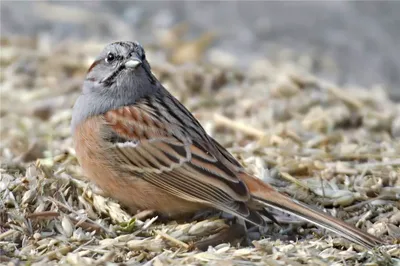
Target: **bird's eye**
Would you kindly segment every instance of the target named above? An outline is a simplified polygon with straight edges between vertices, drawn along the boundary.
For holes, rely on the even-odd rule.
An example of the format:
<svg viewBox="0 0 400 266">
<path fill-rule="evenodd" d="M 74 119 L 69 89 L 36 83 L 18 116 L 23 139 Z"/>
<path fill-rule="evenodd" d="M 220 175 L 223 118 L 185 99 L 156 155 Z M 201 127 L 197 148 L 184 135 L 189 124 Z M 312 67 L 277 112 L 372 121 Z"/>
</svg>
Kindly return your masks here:
<svg viewBox="0 0 400 266">
<path fill-rule="evenodd" d="M 113 53 L 109 52 L 107 55 L 106 59 L 104 60 L 108 63 L 110 63 L 115 60 L 115 55 Z"/>
</svg>

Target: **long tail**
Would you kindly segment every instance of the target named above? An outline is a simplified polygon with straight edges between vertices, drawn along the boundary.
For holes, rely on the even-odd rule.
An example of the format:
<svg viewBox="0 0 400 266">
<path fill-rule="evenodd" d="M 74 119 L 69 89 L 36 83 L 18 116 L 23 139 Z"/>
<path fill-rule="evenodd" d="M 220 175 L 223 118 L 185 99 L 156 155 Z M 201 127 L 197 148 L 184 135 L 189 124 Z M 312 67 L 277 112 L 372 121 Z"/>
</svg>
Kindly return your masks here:
<svg viewBox="0 0 400 266">
<path fill-rule="evenodd" d="M 283 195 L 270 186 L 259 179 L 245 174 L 242 174 L 242 179 L 246 184 L 252 195 L 254 200 L 266 206 L 271 207 L 296 216 L 316 225 L 327 229 L 338 234 L 347 239 L 354 242 L 369 248 L 375 247 L 384 243 L 383 241 L 376 237 L 360 230 L 355 227 L 329 215 L 321 212 L 310 207 L 303 203 L 301 203 Z"/>
</svg>

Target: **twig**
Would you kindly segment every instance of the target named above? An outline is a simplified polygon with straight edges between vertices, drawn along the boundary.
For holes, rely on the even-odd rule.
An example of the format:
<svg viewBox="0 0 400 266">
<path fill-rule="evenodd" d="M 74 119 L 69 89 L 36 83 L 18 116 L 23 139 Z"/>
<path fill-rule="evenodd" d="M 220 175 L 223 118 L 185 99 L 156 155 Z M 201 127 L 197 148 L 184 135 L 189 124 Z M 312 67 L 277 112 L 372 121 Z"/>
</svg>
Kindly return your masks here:
<svg viewBox="0 0 400 266">
<path fill-rule="evenodd" d="M 99 233 L 103 228 L 99 225 L 95 223 L 83 221 L 86 219 L 85 217 L 80 220 L 75 219 L 70 217 L 71 221 L 73 222 L 75 226 L 78 226 L 86 230 L 93 230 L 97 232 L 95 233 Z"/>
<path fill-rule="evenodd" d="M 59 214 L 58 212 L 50 211 L 42 211 L 44 212 L 40 212 L 30 213 L 26 215 L 26 218 L 31 219 L 40 219 L 38 220 L 45 219 L 49 219 L 54 218 L 59 216 Z"/>
<path fill-rule="evenodd" d="M 354 211 L 361 208 L 363 206 L 370 203 L 371 202 L 376 200 L 383 199 L 386 197 L 384 196 L 377 196 L 379 197 L 372 198 L 358 203 L 344 208 L 343 209 L 348 212 L 353 211 Z"/>
<path fill-rule="evenodd" d="M 39 261 L 45 258 L 49 258 L 47 259 L 52 260 L 56 258 L 57 258 L 58 254 L 64 255 L 71 251 L 72 249 L 72 247 L 70 246 L 66 246 L 53 251 L 48 252 L 39 257 L 35 258 L 35 261 Z"/>
<path fill-rule="evenodd" d="M 280 175 L 287 180 L 298 185 L 299 186 L 308 190 L 311 191 L 311 189 L 306 185 L 302 182 L 295 178 L 291 175 L 285 172 L 281 172 Z"/>
<path fill-rule="evenodd" d="M 252 127 L 243 123 L 235 121 L 231 119 L 221 115 L 217 114 L 214 115 L 214 120 L 216 124 L 217 125 L 224 126 L 244 133 L 255 137 L 260 138 L 264 137 L 267 134 L 261 130 Z"/>
<path fill-rule="evenodd" d="M 14 229 L 11 229 L 1 234 L 0 235 L 0 240 L 1 240 L 11 235 L 16 232 Z"/>
<path fill-rule="evenodd" d="M 111 251 L 105 254 L 94 263 L 94 265 L 103 265 L 108 263 L 106 262 L 110 262 L 113 258 L 115 256 L 115 252 L 113 251 Z"/>
<path fill-rule="evenodd" d="M 77 253 L 79 251 L 83 249 L 90 244 L 96 240 L 97 239 L 93 238 L 91 239 L 85 243 L 83 244 L 73 251 L 73 253 Z"/>
<path fill-rule="evenodd" d="M 321 88 L 328 91 L 334 95 L 336 97 L 340 99 L 349 105 L 358 109 L 360 109 L 364 106 L 362 102 L 357 99 L 354 98 L 349 96 L 347 92 L 328 82 L 324 82 L 320 84 L 320 86 Z"/>
<path fill-rule="evenodd" d="M 155 230 L 155 232 L 163 238 L 177 245 L 178 246 L 180 246 L 186 249 L 189 249 L 189 245 L 169 235 L 165 233 L 158 230 Z"/>
<path fill-rule="evenodd" d="M 154 217 L 148 221 L 144 223 L 144 224 L 141 228 L 136 231 L 132 233 L 131 232 L 131 236 L 135 236 L 144 231 L 145 230 L 147 230 L 158 218 L 158 216 L 156 216 Z"/>
</svg>

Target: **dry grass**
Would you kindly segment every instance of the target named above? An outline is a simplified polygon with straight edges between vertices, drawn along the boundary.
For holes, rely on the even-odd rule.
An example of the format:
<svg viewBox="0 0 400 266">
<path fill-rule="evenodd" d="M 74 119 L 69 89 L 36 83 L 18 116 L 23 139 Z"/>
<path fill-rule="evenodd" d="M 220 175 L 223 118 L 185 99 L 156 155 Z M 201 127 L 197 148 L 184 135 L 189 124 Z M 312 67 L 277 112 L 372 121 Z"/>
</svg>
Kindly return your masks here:
<svg viewBox="0 0 400 266">
<path fill-rule="evenodd" d="M 232 152 L 249 171 L 283 191 L 302 201 L 322 206 L 334 215 L 388 241 L 388 245 L 370 251 L 290 217 L 278 215 L 278 219 L 286 226 L 280 228 L 272 224 L 261 233 L 253 232 L 256 239 L 251 247 L 223 244 L 200 251 L 193 248 L 193 242 L 226 230 L 228 222 L 217 215 L 193 223 L 160 222 L 155 218 L 142 221 L 134 218 L 115 201 L 102 196 L 97 189 L 84 180 L 72 149 L 69 125 L 72 105 L 80 91 L 81 82 L 92 59 L 105 44 L 77 43 L 50 44 L 45 40 L 14 38 L 1 40 L 1 122 L 0 241 L 0 259 L 7 265 L 16 265 L 21 262 L 37 265 L 113 265 L 119 263 L 131 265 L 384 265 L 399 263 L 400 245 L 400 106 L 389 100 L 382 88 L 363 89 L 354 87 L 344 89 L 313 76 L 310 71 L 314 59 L 302 57 L 297 60 L 279 60 L 272 62 L 262 58 L 253 63 L 250 69 L 241 72 L 238 59 L 221 51 L 213 51 L 210 64 L 195 62 L 184 67 L 171 64 L 165 58 L 173 62 L 185 62 L 187 54 L 169 50 L 166 55 L 156 47 L 148 49 L 148 57 L 153 67 L 153 71 L 162 81 L 199 119 L 207 131 Z M 204 47 L 198 49 L 189 43 L 184 49 L 203 52 Z"/>
</svg>

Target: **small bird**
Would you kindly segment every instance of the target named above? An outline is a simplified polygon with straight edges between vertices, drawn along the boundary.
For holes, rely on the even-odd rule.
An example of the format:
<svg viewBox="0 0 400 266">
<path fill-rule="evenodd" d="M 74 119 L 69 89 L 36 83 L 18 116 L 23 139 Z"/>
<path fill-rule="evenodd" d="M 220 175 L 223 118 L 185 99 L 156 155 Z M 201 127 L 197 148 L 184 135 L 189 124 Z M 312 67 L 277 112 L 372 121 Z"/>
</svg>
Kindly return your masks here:
<svg viewBox="0 0 400 266">
<path fill-rule="evenodd" d="M 266 226 L 265 217 L 275 220 L 265 208 L 273 208 L 296 216 L 334 232 L 354 242 L 370 248 L 383 243 L 380 239 L 329 215 L 279 193 L 271 186 L 257 178 L 248 174 L 242 166 L 230 153 L 208 134 L 190 112 L 173 96 L 168 92 L 152 73 L 143 48 L 137 42 L 113 42 L 105 48 L 90 67 L 83 85 L 82 93 L 74 104 L 71 126 L 77 158 L 86 176 L 104 191 L 134 212 L 141 210 L 151 210 L 168 217 L 173 218 L 211 208 L 227 212 L 258 226 Z"/>
</svg>

